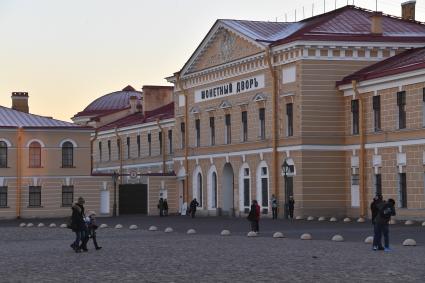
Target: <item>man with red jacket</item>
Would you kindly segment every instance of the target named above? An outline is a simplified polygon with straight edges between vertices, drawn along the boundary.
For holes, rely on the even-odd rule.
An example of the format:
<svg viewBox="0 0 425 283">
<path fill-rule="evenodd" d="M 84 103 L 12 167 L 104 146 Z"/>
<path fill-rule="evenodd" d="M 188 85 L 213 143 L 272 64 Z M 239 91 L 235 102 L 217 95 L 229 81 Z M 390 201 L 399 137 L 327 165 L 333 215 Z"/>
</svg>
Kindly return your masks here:
<svg viewBox="0 0 425 283">
<path fill-rule="evenodd" d="M 259 206 L 257 201 L 253 199 L 252 203 L 248 217 L 248 219 L 251 223 L 251 230 L 254 232 L 258 233 L 259 232 L 259 228 L 260 210 L 260 206 Z"/>
</svg>

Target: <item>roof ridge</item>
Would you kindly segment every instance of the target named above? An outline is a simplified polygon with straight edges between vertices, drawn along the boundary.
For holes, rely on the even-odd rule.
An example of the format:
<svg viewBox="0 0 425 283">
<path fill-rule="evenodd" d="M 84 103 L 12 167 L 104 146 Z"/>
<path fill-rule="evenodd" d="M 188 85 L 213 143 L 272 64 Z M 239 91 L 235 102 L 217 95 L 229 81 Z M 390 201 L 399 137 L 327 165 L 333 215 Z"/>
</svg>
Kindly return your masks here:
<svg viewBox="0 0 425 283">
<path fill-rule="evenodd" d="M 37 114 L 23 112 L 15 109 L 0 105 L 0 107 L 1 107 L 9 111 L 12 111 L 20 114 L 23 115 L 33 116 L 45 119 L 52 120 L 56 121 L 61 122 L 72 124 L 74 125 L 75 124 L 67 121 L 60 120 L 49 116 L 44 116 Z"/>
</svg>

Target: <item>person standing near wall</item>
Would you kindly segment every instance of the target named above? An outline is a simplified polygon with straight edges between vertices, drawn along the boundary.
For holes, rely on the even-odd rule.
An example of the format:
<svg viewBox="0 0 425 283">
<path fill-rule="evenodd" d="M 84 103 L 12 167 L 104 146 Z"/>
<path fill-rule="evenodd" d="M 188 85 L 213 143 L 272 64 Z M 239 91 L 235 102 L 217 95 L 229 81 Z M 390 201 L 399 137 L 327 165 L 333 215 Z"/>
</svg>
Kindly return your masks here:
<svg viewBox="0 0 425 283">
<path fill-rule="evenodd" d="M 381 236 L 384 236 L 384 252 L 390 252 L 391 250 L 389 246 L 389 222 L 392 216 L 396 216 L 395 206 L 394 208 L 395 202 L 393 199 L 388 199 L 388 202 L 382 202 L 377 206 L 379 211 L 375 219 L 377 227 L 377 235 L 376 240 L 374 236 L 374 241 L 373 250 L 378 250 L 379 245 L 382 245 L 381 240 Z"/>
<path fill-rule="evenodd" d="M 272 211 L 272 219 L 277 219 L 277 215 L 278 205 L 277 200 L 274 194 L 273 193 L 271 201 Z"/>
<path fill-rule="evenodd" d="M 378 233 L 378 226 L 375 220 L 379 212 L 379 210 L 378 205 L 383 202 L 383 198 L 381 194 L 377 194 L 374 198 L 370 206 L 371 211 L 372 223 L 372 224 L 374 228 L 374 238 L 376 241 L 374 239 L 373 247 L 377 247 L 377 250 L 384 250 L 384 248 L 382 245 L 381 241 L 378 242 L 377 240 L 379 236 Z"/>
<path fill-rule="evenodd" d="M 164 215 L 164 202 L 162 196 L 159 200 L 159 202 L 157 206 L 159 210 L 160 214 L 160 217 L 163 217 Z"/>
<path fill-rule="evenodd" d="M 289 218 L 292 220 L 294 217 L 294 211 L 295 201 L 292 195 L 291 197 L 290 195 L 288 205 Z"/>
</svg>

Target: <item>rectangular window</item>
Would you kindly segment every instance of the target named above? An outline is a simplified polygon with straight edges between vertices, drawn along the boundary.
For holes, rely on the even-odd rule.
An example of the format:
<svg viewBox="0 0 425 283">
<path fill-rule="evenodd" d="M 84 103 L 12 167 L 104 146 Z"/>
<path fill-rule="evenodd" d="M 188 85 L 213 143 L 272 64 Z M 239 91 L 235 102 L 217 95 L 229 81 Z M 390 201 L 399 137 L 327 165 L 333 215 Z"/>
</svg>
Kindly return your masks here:
<svg viewBox="0 0 425 283">
<path fill-rule="evenodd" d="M 286 107 L 287 123 L 287 136 L 293 136 L 293 103 L 288 103 L 287 105 L 286 103 Z"/>
<path fill-rule="evenodd" d="M 195 121 L 196 137 L 196 147 L 200 147 L 200 119 L 196 119 Z"/>
<path fill-rule="evenodd" d="M 168 130 L 168 136 L 169 148 L 169 152 L 170 154 L 173 153 L 173 143 L 172 134 L 172 130 Z"/>
<path fill-rule="evenodd" d="M 159 146 L 159 154 L 162 155 L 163 149 L 163 141 L 162 136 L 163 134 L 161 130 L 158 134 Z"/>
<path fill-rule="evenodd" d="M 359 185 L 359 174 L 352 174 L 351 183 L 353 186 L 358 185 Z"/>
<path fill-rule="evenodd" d="M 359 133 L 359 101 L 358 99 L 356 100 L 352 100 L 351 103 L 352 121 L 352 134 L 354 135 L 358 135 Z"/>
<path fill-rule="evenodd" d="M 117 142 L 117 155 L 119 161 L 121 158 L 121 141 L 118 137 Z"/>
<path fill-rule="evenodd" d="M 1 186 L 0 189 L 0 207 L 7 207 L 7 198 L 8 200 L 7 193 L 7 187 L 5 186 Z"/>
<path fill-rule="evenodd" d="M 181 147 L 182 149 L 185 148 L 185 138 L 186 140 L 185 133 L 185 123 L 183 122 L 180 124 L 181 128 L 180 126 L 181 136 Z"/>
<path fill-rule="evenodd" d="M 5 141 L 0 141 L 0 168 L 7 168 L 7 162 L 8 146 Z"/>
<path fill-rule="evenodd" d="M 242 141 L 244 142 L 248 141 L 248 126 L 247 111 L 243 111 L 242 114 Z"/>
<path fill-rule="evenodd" d="M 215 145 L 215 117 L 211 117 L 209 118 L 210 120 L 210 145 Z"/>
<path fill-rule="evenodd" d="M 130 137 L 128 137 L 126 138 L 127 148 L 127 159 L 130 159 L 131 153 L 130 155 L 131 150 L 130 145 Z"/>
<path fill-rule="evenodd" d="M 268 208 L 268 178 L 261 178 L 261 183 L 262 201 L 262 207 L 267 208 Z"/>
<path fill-rule="evenodd" d="M 99 161 L 102 161 L 102 142 L 100 142 L 98 143 L 99 153 Z"/>
<path fill-rule="evenodd" d="M 41 186 L 29 186 L 29 207 L 40 207 L 41 205 Z"/>
<path fill-rule="evenodd" d="M 151 133 L 148 133 L 147 137 L 148 141 L 148 155 L 151 156 Z"/>
<path fill-rule="evenodd" d="M 62 206 L 65 207 L 71 207 L 73 203 L 73 197 L 74 187 L 72 186 L 62 186 Z"/>
<path fill-rule="evenodd" d="M 260 133 L 260 137 L 263 141 L 264 140 L 266 136 L 265 117 L 265 108 L 260 108 L 259 111 Z"/>
<path fill-rule="evenodd" d="M 406 177 L 406 173 L 400 173 L 399 176 L 399 207 L 402 208 L 407 208 L 407 188 Z"/>
<path fill-rule="evenodd" d="M 406 128 L 406 113 L 405 109 L 406 101 L 406 92 L 404 91 L 400 91 L 402 92 L 397 92 L 397 97 L 398 115 L 398 127 L 399 129 L 403 129 Z"/>
<path fill-rule="evenodd" d="M 141 142 L 140 135 L 137 135 L 137 145 L 138 157 L 142 156 L 141 155 Z"/>
<path fill-rule="evenodd" d="M 226 114 L 225 117 L 225 143 L 227 144 L 231 144 L 231 116 L 230 114 Z"/>
<path fill-rule="evenodd" d="M 109 139 L 107 145 L 108 143 L 108 161 L 112 160 L 111 159 L 111 142 Z"/>
<path fill-rule="evenodd" d="M 245 207 L 249 207 L 250 205 L 250 180 L 249 178 L 245 178 L 244 181 L 244 205 Z"/>
<path fill-rule="evenodd" d="M 380 96 L 373 96 L 373 101 L 374 119 L 374 131 L 377 132 L 381 130 L 381 109 Z"/>
<path fill-rule="evenodd" d="M 382 195 L 382 185 L 381 174 L 375 174 L 375 195 L 380 194 L 378 195 Z"/>
</svg>

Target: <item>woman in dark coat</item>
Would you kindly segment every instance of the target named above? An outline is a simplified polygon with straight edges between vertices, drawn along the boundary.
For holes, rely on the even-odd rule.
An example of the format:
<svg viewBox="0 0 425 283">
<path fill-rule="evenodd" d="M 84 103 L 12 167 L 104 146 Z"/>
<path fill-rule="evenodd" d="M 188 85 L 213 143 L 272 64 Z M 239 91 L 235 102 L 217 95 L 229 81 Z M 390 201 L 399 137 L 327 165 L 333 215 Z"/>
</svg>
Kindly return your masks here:
<svg viewBox="0 0 425 283">
<path fill-rule="evenodd" d="M 248 217 L 248 219 L 251 223 L 251 231 L 258 233 L 259 232 L 259 228 L 260 210 L 260 206 L 259 206 L 257 201 L 253 199 L 252 203 Z"/>
<path fill-rule="evenodd" d="M 87 246 L 86 246 L 88 239 L 87 226 L 85 221 L 85 217 L 84 206 L 85 200 L 81 197 L 79 197 L 77 202 L 72 207 L 72 216 L 71 227 L 72 231 L 76 233 L 76 240 L 70 245 L 78 254 L 82 250 L 87 252 Z M 79 244 L 81 240 L 81 245 Z"/>
</svg>

